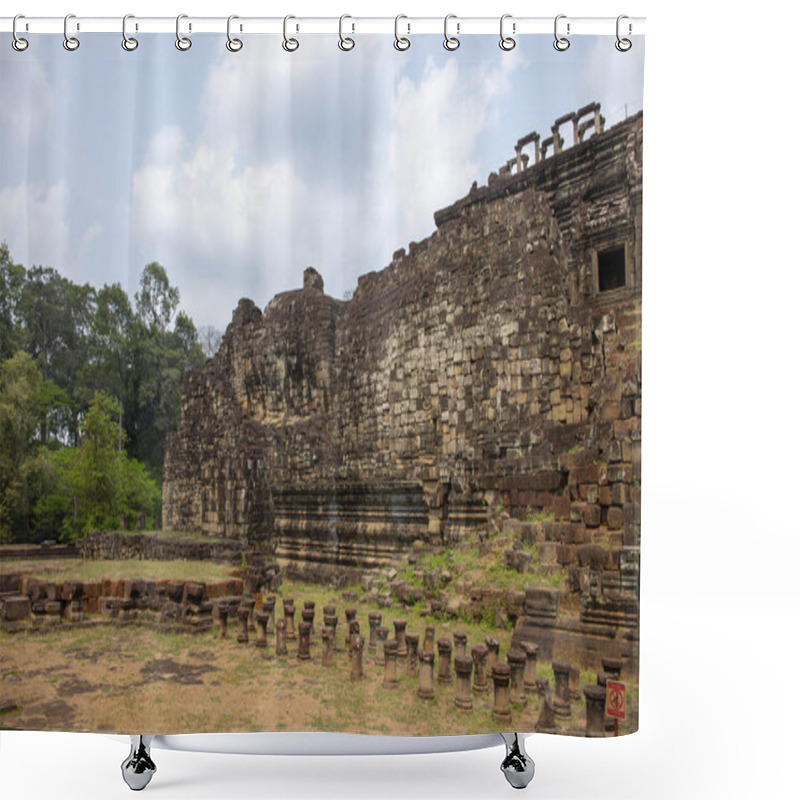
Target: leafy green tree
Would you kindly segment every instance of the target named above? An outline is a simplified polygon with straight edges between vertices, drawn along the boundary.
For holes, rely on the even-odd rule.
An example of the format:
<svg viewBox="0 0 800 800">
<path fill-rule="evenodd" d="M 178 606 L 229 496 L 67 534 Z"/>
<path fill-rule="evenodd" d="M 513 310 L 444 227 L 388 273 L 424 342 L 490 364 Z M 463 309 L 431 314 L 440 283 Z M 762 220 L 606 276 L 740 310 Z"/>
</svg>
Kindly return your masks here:
<svg viewBox="0 0 800 800">
<path fill-rule="evenodd" d="M 13 263 L 6 242 L 1 242 L 0 247 L 0 361 L 4 361 L 9 358 L 22 347 L 22 333 L 17 316 L 20 297 L 26 278 L 26 272 L 23 266 Z"/>
<path fill-rule="evenodd" d="M 48 420 L 50 409 L 57 409 L 65 400 L 62 391 L 43 379 L 32 357 L 22 350 L 0 364 L 0 539 L 10 541 L 16 538 L 26 539 L 36 524 L 34 510 L 38 498 L 52 488 L 55 477 L 46 449 L 38 445 L 37 434 L 42 419 Z"/>
<path fill-rule="evenodd" d="M 88 334 L 95 305 L 94 289 L 88 285 L 80 286 L 59 275 L 53 268 L 34 267 L 29 269 L 17 303 L 17 314 L 22 330 L 23 347 L 35 360 L 43 377 L 63 389 L 72 401 L 66 421 L 66 428 L 60 437 L 74 444 L 77 440 L 79 419 L 82 409 L 77 401 L 80 373 L 88 358 Z M 40 442 L 48 442 L 49 430 L 42 420 L 40 424 Z"/>
</svg>

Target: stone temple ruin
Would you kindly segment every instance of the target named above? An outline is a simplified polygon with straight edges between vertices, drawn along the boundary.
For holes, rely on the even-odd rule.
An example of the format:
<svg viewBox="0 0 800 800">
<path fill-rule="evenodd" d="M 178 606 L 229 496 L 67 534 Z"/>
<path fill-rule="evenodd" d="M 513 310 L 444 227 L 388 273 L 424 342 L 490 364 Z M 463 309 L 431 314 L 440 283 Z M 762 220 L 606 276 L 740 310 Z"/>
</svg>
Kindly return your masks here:
<svg viewBox="0 0 800 800">
<path fill-rule="evenodd" d="M 580 621 L 568 631 L 562 624 L 557 590 L 529 589 L 518 631 L 546 646 L 556 626 L 578 646 L 611 630 L 637 628 L 641 409 L 641 263 L 643 118 L 641 112 L 606 130 L 597 102 L 558 119 L 544 142 L 535 133 L 518 140 L 514 157 L 481 187 L 436 213 L 434 234 L 395 253 L 387 268 L 361 276 L 350 301 L 325 295 L 321 274 L 308 267 L 301 289 L 278 294 L 262 311 L 249 299 L 240 300 L 217 354 L 185 378 L 179 427 L 167 442 L 163 489 L 163 527 L 239 539 L 284 564 L 333 568 L 384 566 L 417 542 L 436 547 L 496 530 L 506 513 L 517 520 L 525 538 L 525 519 L 546 518 L 534 535 L 543 561 L 568 570 L 580 598 Z M 564 149 L 559 127 L 573 123 L 573 146 Z"/>
</svg>

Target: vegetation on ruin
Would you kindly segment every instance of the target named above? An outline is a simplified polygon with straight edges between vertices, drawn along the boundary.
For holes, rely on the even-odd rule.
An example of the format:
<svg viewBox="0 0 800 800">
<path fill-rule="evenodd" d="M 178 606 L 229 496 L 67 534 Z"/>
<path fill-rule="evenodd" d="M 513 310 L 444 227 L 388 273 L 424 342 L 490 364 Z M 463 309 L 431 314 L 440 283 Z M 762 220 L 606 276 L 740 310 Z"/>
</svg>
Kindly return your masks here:
<svg viewBox="0 0 800 800">
<path fill-rule="evenodd" d="M 14 262 L 4 242 L 0 246 L 0 542 L 77 538 L 93 528 L 135 527 L 141 518 L 152 527 L 160 514 L 160 482 L 166 434 L 177 422 L 183 373 L 203 362 L 204 356 L 193 321 L 179 308 L 180 294 L 161 265 L 154 262 L 144 268 L 133 302 L 118 283 L 99 288 L 74 283 L 50 267 L 25 267 Z"/>
</svg>

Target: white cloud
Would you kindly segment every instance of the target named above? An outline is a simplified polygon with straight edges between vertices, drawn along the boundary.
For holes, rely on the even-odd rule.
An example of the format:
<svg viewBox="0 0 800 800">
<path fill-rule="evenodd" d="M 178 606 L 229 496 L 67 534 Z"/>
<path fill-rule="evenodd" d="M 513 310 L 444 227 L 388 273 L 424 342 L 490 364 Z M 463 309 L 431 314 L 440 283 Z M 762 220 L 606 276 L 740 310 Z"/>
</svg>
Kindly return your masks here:
<svg viewBox="0 0 800 800">
<path fill-rule="evenodd" d="M 44 138 L 48 132 L 48 121 L 52 110 L 54 95 L 43 61 L 26 60 L 24 64 L 15 65 L 13 70 L 5 62 L 3 68 L 8 74 L 4 76 L 2 89 L 3 101 L 0 105 L 0 122 L 4 137 L 8 137 L 19 158 L 25 158 L 24 150 Z"/>
<path fill-rule="evenodd" d="M 52 185 L 24 182 L 0 190 L 0 238 L 6 240 L 16 261 L 26 264 L 63 265 L 64 256 L 69 250 L 69 233 L 66 221 L 70 197 L 67 183 L 62 181 Z"/>
</svg>

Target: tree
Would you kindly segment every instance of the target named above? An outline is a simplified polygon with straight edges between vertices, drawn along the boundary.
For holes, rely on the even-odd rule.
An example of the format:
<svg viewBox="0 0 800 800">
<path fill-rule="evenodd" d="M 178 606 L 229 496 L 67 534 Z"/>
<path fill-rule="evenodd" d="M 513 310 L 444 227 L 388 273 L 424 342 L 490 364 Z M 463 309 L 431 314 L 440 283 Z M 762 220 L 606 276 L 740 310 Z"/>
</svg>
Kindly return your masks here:
<svg viewBox="0 0 800 800">
<path fill-rule="evenodd" d="M 26 538 L 35 526 L 34 506 L 41 495 L 52 488 L 54 474 L 45 449 L 37 444 L 37 433 L 42 419 L 48 420 L 50 409 L 56 409 L 66 401 L 59 389 L 43 379 L 32 357 L 21 350 L 0 365 L 0 540 L 9 541 L 18 538 Z"/>
<path fill-rule="evenodd" d="M 165 268 L 156 262 L 152 262 L 144 268 L 140 281 L 140 290 L 135 296 L 138 316 L 151 332 L 163 332 L 167 330 L 177 309 L 180 299 L 180 293 L 177 287 L 171 287 Z"/>
<path fill-rule="evenodd" d="M 22 333 L 17 316 L 20 297 L 26 278 L 26 272 L 23 266 L 13 263 L 6 242 L 1 242 L 0 247 L 0 361 L 4 361 L 9 358 L 22 347 Z"/>
</svg>

